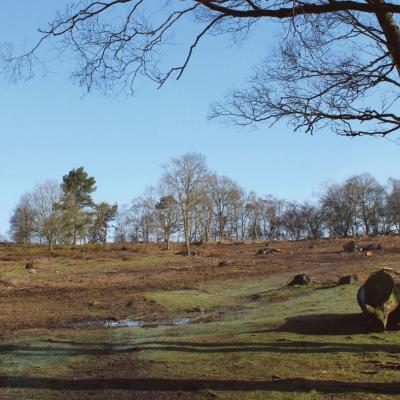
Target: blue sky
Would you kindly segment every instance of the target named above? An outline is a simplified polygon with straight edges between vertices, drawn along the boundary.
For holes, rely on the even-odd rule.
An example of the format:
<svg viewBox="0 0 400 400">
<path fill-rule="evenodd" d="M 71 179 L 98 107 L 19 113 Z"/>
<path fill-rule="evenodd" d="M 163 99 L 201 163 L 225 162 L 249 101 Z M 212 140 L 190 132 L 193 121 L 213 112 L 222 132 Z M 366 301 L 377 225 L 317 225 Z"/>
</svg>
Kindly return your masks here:
<svg viewBox="0 0 400 400">
<path fill-rule="evenodd" d="M 239 48 L 222 38 L 210 38 L 199 47 L 188 70 L 180 81 L 172 81 L 159 91 L 151 82 L 141 82 L 134 97 L 107 98 L 98 93 L 86 95 L 82 89 L 72 85 L 68 75 L 74 60 L 67 59 L 50 64 L 52 72 L 46 76 L 39 75 L 35 80 L 12 85 L 0 81 L 0 176 L 1 186 L 0 209 L 0 234 L 7 231 L 9 218 L 13 208 L 22 194 L 32 189 L 35 184 L 49 178 L 58 180 L 72 168 L 83 166 L 97 181 L 96 200 L 124 203 L 141 194 L 145 187 L 156 183 L 161 173 L 161 165 L 170 159 L 186 152 L 196 151 L 204 154 L 211 169 L 231 177 L 247 189 L 292 200 L 306 200 L 321 189 L 321 183 L 328 181 L 340 181 L 353 174 L 369 172 L 384 184 L 389 177 L 400 178 L 399 164 L 400 146 L 388 140 L 364 137 L 353 139 L 338 137 L 329 132 L 321 132 L 314 136 L 296 133 L 283 123 L 271 128 L 264 126 L 257 130 L 245 130 L 207 121 L 209 103 L 221 99 L 230 88 L 239 87 L 252 72 L 252 68 L 266 52 L 266 40 L 272 40 L 272 34 L 266 30 L 265 35 L 255 35 Z M 0 42 L 13 40 L 18 44 L 31 42 L 36 28 L 45 25 L 57 9 L 54 0 L 14 0 L 3 5 L 0 17 Z M 59 0 L 60 5 L 67 3 Z"/>
</svg>

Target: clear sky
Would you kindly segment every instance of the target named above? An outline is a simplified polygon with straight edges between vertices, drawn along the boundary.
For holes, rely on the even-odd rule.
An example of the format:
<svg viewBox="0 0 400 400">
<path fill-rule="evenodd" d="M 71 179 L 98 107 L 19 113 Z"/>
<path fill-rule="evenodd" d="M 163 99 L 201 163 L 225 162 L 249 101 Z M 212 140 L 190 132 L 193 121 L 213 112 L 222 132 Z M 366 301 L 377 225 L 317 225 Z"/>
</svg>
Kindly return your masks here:
<svg viewBox="0 0 400 400">
<path fill-rule="evenodd" d="M 239 87 L 252 72 L 252 68 L 265 53 L 272 34 L 265 28 L 265 35 L 258 32 L 239 48 L 221 38 L 210 38 L 199 47 L 188 70 L 180 81 L 170 83 L 160 90 L 150 83 L 141 83 L 135 97 L 106 98 L 97 93 L 85 95 L 82 89 L 72 85 L 68 73 L 73 62 L 67 58 L 61 63 L 52 63 L 52 72 L 45 77 L 41 76 L 32 81 L 11 85 L 0 81 L 0 234 L 8 231 L 8 221 L 13 208 L 23 193 L 32 189 L 35 184 L 48 178 L 60 180 L 70 169 L 82 166 L 97 179 L 96 200 L 124 203 L 141 194 L 145 187 L 156 183 L 161 174 L 161 165 L 172 157 L 194 151 L 204 153 L 211 169 L 231 177 L 246 189 L 291 200 L 306 200 L 321 188 L 321 183 L 328 181 L 340 181 L 353 174 L 369 172 L 384 184 L 389 177 L 400 178 L 399 162 L 400 146 L 388 140 L 368 137 L 353 139 L 338 137 L 328 131 L 312 136 L 295 133 L 283 123 L 272 128 L 264 126 L 254 132 L 207 121 L 208 107 L 212 101 L 221 99 L 230 88 Z M 43 26 L 66 1 L 42 0 L 15 0 L 3 3 L 0 18 L 0 42 L 12 40 L 18 44 L 31 42 L 37 27 Z"/>
</svg>

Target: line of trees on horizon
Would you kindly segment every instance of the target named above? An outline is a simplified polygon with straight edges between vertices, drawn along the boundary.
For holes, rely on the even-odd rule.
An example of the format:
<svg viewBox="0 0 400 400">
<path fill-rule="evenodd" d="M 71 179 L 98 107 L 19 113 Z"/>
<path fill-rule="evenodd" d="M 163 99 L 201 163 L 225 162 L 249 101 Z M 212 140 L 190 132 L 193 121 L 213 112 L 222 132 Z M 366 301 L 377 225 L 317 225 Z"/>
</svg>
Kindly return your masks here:
<svg viewBox="0 0 400 400">
<path fill-rule="evenodd" d="M 22 195 L 10 219 L 10 237 L 14 242 L 26 244 L 35 243 L 47 243 L 51 252 L 55 243 L 73 245 L 84 242 L 97 243 L 107 243 L 109 223 L 115 219 L 118 208 L 117 204 L 110 204 L 105 202 L 97 203 L 93 201 L 92 194 L 96 189 L 96 181 L 94 177 L 90 177 L 83 167 L 72 170 L 62 178 L 62 184 L 53 180 L 49 180 L 36 186 L 33 190 Z"/>
<path fill-rule="evenodd" d="M 184 242 L 189 255 L 192 242 L 215 240 L 293 240 L 344 237 L 352 237 L 360 235 L 381 235 L 400 231 L 400 179 L 390 179 L 385 187 L 368 173 L 351 176 L 342 183 L 328 184 L 312 202 L 295 202 L 283 200 L 270 195 L 260 196 L 253 191 L 247 192 L 237 183 L 227 176 L 221 176 L 209 170 L 204 156 L 197 153 L 187 153 L 180 157 L 171 159 L 163 168 L 163 173 L 157 185 L 147 189 L 143 195 L 132 200 L 131 204 L 118 208 L 117 204 L 94 203 L 91 195 L 95 190 L 95 179 L 88 176 L 82 167 L 64 176 L 62 184 L 50 181 L 40 185 L 31 192 L 23 195 L 13 213 L 10 223 L 10 235 L 13 241 L 20 243 L 47 242 L 50 248 L 55 244 L 102 243 L 112 240 L 119 243 L 140 242 L 165 242 L 168 249 L 171 241 Z M 113 235 L 109 233 L 113 223 Z"/>
</svg>

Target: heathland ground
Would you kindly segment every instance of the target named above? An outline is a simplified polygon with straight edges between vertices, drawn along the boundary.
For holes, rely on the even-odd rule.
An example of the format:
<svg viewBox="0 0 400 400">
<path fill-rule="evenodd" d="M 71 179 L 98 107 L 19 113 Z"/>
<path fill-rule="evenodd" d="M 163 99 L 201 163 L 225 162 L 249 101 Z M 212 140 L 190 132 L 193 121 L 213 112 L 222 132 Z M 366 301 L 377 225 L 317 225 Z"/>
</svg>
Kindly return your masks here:
<svg viewBox="0 0 400 400">
<path fill-rule="evenodd" d="M 196 256 L 181 255 L 183 248 L 177 245 L 166 251 L 162 244 L 123 244 L 56 247 L 50 257 L 45 246 L 19 246 L 0 243 L 0 396 L 1 400 L 94 399 L 347 399 L 391 399 L 400 394 L 400 333 L 394 329 L 385 333 L 378 332 L 362 318 L 356 299 L 357 290 L 370 273 L 385 267 L 392 268 L 395 278 L 400 271 L 400 237 L 362 238 L 361 243 L 380 243 L 383 249 L 368 255 L 362 252 L 346 253 L 341 250 L 345 240 L 233 243 L 211 243 L 194 246 Z M 293 276 L 300 273 L 308 274 L 313 283 L 303 286 L 287 286 Z M 338 278 L 355 273 L 359 281 L 348 285 L 337 285 Z M 32 258 L 34 271 L 24 268 Z M 280 251 L 264 254 L 263 249 L 274 249 Z"/>
</svg>

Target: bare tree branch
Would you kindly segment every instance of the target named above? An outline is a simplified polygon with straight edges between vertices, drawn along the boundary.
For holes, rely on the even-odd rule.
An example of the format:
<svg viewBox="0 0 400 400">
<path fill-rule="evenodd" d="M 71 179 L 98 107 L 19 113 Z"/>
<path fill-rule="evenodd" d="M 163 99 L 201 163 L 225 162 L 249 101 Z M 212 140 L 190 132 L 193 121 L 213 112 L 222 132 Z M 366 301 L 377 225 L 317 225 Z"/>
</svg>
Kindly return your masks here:
<svg viewBox="0 0 400 400">
<path fill-rule="evenodd" d="M 282 24 L 282 36 L 273 56 L 266 57 L 266 61 L 259 66 L 245 89 L 235 91 L 224 101 L 213 106 L 209 117 L 241 125 L 256 124 L 267 120 L 272 124 L 284 118 L 296 128 L 311 133 L 327 126 L 338 134 L 353 136 L 362 135 L 386 135 L 400 130 L 399 112 L 400 84 L 400 32 L 399 25 L 400 5 L 398 1 L 370 0 L 192 0 L 167 0 L 163 3 L 146 0 L 81 0 L 72 3 L 51 22 L 47 28 L 39 31 L 41 36 L 31 49 L 21 55 L 14 55 L 10 46 L 3 46 L 2 60 L 11 79 L 32 78 L 36 62 L 40 62 L 40 50 L 48 41 L 54 40 L 59 49 L 73 52 L 78 60 L 76 69 L 71 76 L 88 90 L 100 89 L 104 91 L 126 90 L 132 92 L 139 77 L 147 77 L 161 87 L 170 79 L 180 79 L 194 58 L 195 49 L 211 35 L 231 35 L 234 40 L 245 38 L 255 25 L 262 21 L 279 20 Z M 183 51 L 178 58 L 165 56 L 165 50 L 175 42 Z M 188 30 L 193 24 L 198 28 Z"/>
</svg>

